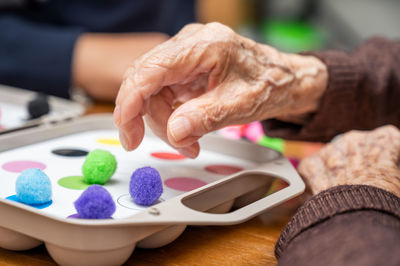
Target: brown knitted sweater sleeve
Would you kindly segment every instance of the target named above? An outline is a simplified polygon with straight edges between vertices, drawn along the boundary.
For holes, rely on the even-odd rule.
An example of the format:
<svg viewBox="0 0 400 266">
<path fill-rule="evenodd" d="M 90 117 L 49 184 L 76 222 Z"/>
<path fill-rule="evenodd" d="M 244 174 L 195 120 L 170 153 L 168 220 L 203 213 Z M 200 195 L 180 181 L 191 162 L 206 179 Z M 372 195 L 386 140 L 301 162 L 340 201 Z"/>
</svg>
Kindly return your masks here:
<svg viewBox="0 0 400 266">
<path fill-rule="evenodd" d="M 322 265 L 326 266 L 333 265 L 351 265 L 355 266 L 382 265 L 400 265 L 400 198 L 384 190 L 375 187 L 362 185 L 348 185 L 344 186 L 338 186 L 322 192 L 310 199 L 300 208 L 282 232 L 275 248 L 275 252 L 279 265 Z"/>
<path fill-rule="evenodd" d="M 400 128 L 400 41 L 392 41 L 382 38 L 375 38 L 365 43 L 356 50 L 348 54 L 343 52 L 333 51 L 314 52 L 306 54 L 317 56 L 327 65 L 329 78 L 327 88 L 321 99 L 318 110 L 312 114 L 306 123 L 302 125 L 288 123 L 273 119 L 263 121 L 264 130 L 268 136 L 282 138 L 315 141 L 328 141 L 337 134 L 353 129 L 367 130 L 386 124 L 393 124 Z"/>
</svg>

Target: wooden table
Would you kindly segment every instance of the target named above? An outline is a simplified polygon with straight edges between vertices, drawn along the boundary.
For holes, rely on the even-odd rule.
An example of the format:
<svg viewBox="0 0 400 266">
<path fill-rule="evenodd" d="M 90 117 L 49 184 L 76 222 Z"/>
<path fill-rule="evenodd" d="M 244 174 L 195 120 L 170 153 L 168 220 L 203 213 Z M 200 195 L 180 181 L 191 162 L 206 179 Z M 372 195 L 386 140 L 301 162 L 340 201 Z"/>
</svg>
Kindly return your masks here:
<svg viewBox="0 0 400 266">
<path fill-rule="evenodd" d="M 274 254 L 274 246 L 282 228 L 283 228 L 293 214 L 293 208 L 279 206 L 249 221 L 242 224 L 231 226 L 210 226 L 188 227 L 182 235 L 176 240 L 170 244 L 164 247 L 156 249 L 136 249 L 125 265 L 276 265 L 276 260 Z M 36 266 L 55 265 L 55 263 L 48 254 L 43 244 L 41 247 L 26 251 L 18 252 L 0 249 L 0 265 L 29 265 Z M 96 104 L 88 109 L 88 114 L 94 113 L 109 112 L 113 111 L 113 106 L 106 104 Z M 298 153 L 297 148 L 302 144 L 292 143 L 292 153 Z"/>
</svg>

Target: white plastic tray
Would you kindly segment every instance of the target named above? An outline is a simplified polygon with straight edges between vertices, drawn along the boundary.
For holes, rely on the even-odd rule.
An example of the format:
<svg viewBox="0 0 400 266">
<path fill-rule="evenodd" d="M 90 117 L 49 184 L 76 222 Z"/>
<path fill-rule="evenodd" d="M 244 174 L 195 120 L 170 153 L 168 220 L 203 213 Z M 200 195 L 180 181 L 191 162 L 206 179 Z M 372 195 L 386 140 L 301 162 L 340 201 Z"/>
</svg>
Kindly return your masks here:
<svg viewBox="0 0 400 266">
<path fill-rule="evenodd" d="M 132 153 L 124 152 L 120 146 L 107 146 L 96 141 L 96 134 L 100 137 L 117 138 L 117 133 L 110 115 L 96 115 L 54 125 L 47 124 L 38 127 L 0 136 L 0 166 L 9 161 L 20 158 L 25 159 L 45 160 L 49 165 L 44 171 L 51 177 L 53 189 L 53 205 L 44 209 L 39 209 L 6 199 L 13 191 L 17 173 L 10 173 L 0 168 L 0 246 L 7 249 L 18 250 L 30 249 L 44 242 L 48 251 L 57 263 L 64 265 L 119 265 L 128 259 L 136 246 L 148 248 L 160 247 L 173 241 L 183 232 L 187 225 L 225 225 L 241 223 L 265 211 L 302 193 L 305 189 L 305 185 L 291 164 L 279 153 L 264 147 L 245 142 L 228 140 L 214 135 L 203 137 L 200 143 L 202 150 L 198 159 L 167 162 L 146 156 L 153 151 L 162 151 L 173 152 L 173 150 L 148 131 L 140 148 Z M 62 176 L 78 174 L 84 158 L 72 159 L 59 158 L 50 152 L 51 148 L 68 147 L 72 146 L 87 149 L 101 148 L 110 150 L 117 158 L 118 168 L 112 180 L 104 186 L 112 195 L 117 204 L 117 210 L 112 219 L 96 220 L 73 219 L 65 218 L 74 212 L 73 203 L 83 190 L 73 190 L 58 186 L 58 181 Z M 164 181 L 173 176 L 188 176 L 193 175 L 209 184 L 185 193 L 164 186 L 165 190 L 162 196 L 162 201 L 148 208 L 134 208 L 134 203 L 125 197 L 125 203 L 120 204 L 121 195 L 128 194 L 128 186 L 130 175 L 135 169 L 146 164 L 159 170 Z M 253 192 L 265 188 L 265 193 L 274 178 L 284 179 L 289 185 L 283 189 L 231 212 L 228 212 L 234 203 L 252 202 Z M 204 167 L 209 164 L 231 164 L 240 165 L 244 170 L 228 176 L 205 172 Z"/>
<path fill-rule="evenodd" d="M 0 85 L 0 110 L 1 114 L 0 121 L 0 134 L 4 134 L 10 132 L 21 129 L 33 127 L 43 123 L 52 123 L 56 121 L 60 121 L 70 119 L 82 115 L 84 111 L 84 107 L 79 103 L 53 96 L 48 96 L 48 99 L 50 107 L 50 113 L 39 118 L 28 120 L 29 116 L 27 109 L 28 102 L 34 98 L 37 92 L 25 90 L 8 86 Z"/>
</svg>

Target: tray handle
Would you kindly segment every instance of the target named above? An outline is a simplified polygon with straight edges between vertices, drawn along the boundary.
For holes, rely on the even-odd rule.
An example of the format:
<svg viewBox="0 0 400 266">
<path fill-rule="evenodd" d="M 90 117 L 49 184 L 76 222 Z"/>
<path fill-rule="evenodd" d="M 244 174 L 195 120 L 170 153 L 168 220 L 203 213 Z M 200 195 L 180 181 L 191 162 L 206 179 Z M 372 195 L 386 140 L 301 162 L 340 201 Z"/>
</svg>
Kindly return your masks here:
<svg viewBox="0 0 400 266">
<path fill-rule="evenodd" d="M 134 216 L 120 220 L 122 222 L 124 220 L 130 224 L 177 224 L 200 225 L 224 225 L 237 224 L 250 219 L 273 207 L 278 205 L 304 192 L 305 185 L 301 178 L 288 160 L 282 156 L 277 159 L 267 163 L 251 171 L 244 171 L 228 177 L 195 190 L 158 204 Z M 250 204 L 231 212 L 222 214 L 208 213 L 205 211 L 216 205 L 227 201 L 267 184 L 271 177 L 282 179 L 288 183 L 288 186 L 274 193 L 264 197 Z"/>
</svg>

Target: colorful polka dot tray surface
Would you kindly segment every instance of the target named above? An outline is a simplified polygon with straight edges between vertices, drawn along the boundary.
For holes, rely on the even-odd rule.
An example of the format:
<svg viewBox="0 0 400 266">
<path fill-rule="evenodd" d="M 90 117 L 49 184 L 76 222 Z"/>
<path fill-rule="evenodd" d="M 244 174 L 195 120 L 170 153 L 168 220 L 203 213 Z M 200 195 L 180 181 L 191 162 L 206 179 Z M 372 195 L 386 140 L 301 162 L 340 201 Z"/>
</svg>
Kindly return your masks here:
<svg viewBox="0 0 400 266">
<path fill-rule="evenodd" d="M 258 145 L 242 141 L 231 140 L 215 135 L 206 136 L 200 141 L 201 153 L 196 160 L 186 158 L 147 131 L 142 144 L 133 152 L 125 152 L 120 143 L 110 115 L 95 115 L 53 125 L 45 125 L 0 136 L 0 221 L 0 247 L 13 250 L 26 250 L 43 243 L 56 262 L 63 265 L 119 265 L 129 258 L 135 247 L 154 248 L 168 244 L 178 237 L 188 225 L 225 225 L 243 222 L 302 193 L 304 185 L 294 168 L 280 153 Z M 276 178 L 284 180 L 288 185 L 277 192 L 267 195 L 272 182 Z M 260 196 L 254 197 L 254 190 Z"/>
</svg>

